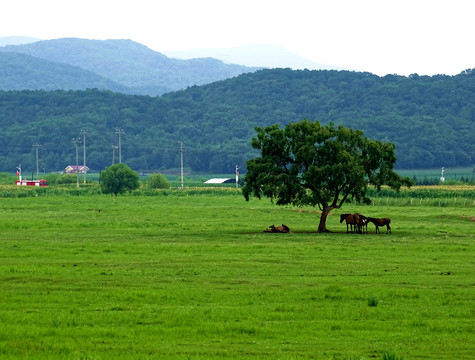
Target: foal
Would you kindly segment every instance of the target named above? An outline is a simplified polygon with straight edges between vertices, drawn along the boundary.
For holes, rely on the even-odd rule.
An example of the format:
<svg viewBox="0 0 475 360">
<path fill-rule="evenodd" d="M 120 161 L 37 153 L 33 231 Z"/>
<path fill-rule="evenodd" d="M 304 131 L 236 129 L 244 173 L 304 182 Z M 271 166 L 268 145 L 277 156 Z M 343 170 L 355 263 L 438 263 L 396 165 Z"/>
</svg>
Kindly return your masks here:
<svg viewBox="0 0 475 360">
<path fill-rule="evenodd" d="M 377 219 L 379 218 L 374 218 L 368 217 L 367 220 L 371 222 L 375 225 L 376 229 L 376 233 L 381 233 L 379 229 L 380 226 L 386 226 L 387 228 L 387 233 L 392 233 L 390 225 L 389 225 L 391 221 L 389 218 L 383 218 Z"/>
<path fill-rule="evenodd" d="M 368 226 L 368 218 L 365 216 L 360 214 L 360 219 L 359 226 L 361 230 L 361 233 L 368 233 L 367 224 Z"/>
</svg>

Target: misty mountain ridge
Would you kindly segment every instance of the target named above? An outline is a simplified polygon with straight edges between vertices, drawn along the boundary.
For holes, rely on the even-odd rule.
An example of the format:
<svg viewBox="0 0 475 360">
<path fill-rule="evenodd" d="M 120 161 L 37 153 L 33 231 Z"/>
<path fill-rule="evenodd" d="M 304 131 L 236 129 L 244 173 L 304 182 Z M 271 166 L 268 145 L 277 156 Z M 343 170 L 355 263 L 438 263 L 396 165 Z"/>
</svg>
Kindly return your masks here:
<svg viewBox="0 0 475 360">
<path fill-rule="evenodd" d="M 345 69 L 335 66 L 318 63 L 297 55 L 280 46 L 271 44 L 253 44 L 230 48 L 219 48 L 197 49 L 178 51 L 162 51 L 165 55 L 181 59 L 187 59 L 205 57 L 212 57 L 223 61 L 226 63 L 240 64 L 245 66 L 271 68 L 283 68 L 317 70 L 345 70 Z"/>
<path fill-rule="evenodd" d="M 0 47 L 8 45 L 20 45 L 41 41 L 41 39 L 24 36 L 9 36 L 5 37 L 0 37 Z"/>
<path fill-rule="evenodd" d="M 126 93 L 132 90 L 111 80 L 79 67 L 63 63 L 59 63 L 46 60 L 25 54 L 4 52 L 0 52 L 0 90 L 42 90 L 51 91 L 60 89 L 67 90 L 81 90 L 91 88 L 96 88 L 102 90 L 108 90 Z"/>
<path fill-rule="evenodd" d="M 233 77 L 248 72 L 252 72 L 259 69 L 233 64 L 226 64 L 220 60 L 209 58 L 192 59 L 188 60 L 172 59 L 143 45 L 130 40 L 93 40 L 73 38 L 61 38 L 63 39 L 44 40 L 21 45 L 8 45 L 0 48 L 1 52 L 12 52 L 24 54 L 52 62 L 67 64 L 78 67 L 108 79 L 128 89 L 127 93 L 143 95 L 160 95 L 166 92 L 174 91 L 195 85 L 201 85 Z M 25 85 L 23 89 L 32 89 Z"/>
</svg>

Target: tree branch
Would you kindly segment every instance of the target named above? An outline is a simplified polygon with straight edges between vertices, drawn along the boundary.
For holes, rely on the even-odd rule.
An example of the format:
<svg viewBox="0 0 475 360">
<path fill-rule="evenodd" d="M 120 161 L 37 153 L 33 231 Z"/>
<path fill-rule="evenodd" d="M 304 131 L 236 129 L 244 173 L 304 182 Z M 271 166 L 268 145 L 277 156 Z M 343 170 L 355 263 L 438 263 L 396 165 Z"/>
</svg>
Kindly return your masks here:
<svg viewBox="0 0 475 360">
<path fill-rule="evenodd" d="M 353 189 L 355 187 L 350 187 L 352 188 L 349 188 L 347 193 L 344 196 L 340 202 L 340 204 L 335 208 L 341 208 L 344 203 L 349 195 Z"/>
</svg>

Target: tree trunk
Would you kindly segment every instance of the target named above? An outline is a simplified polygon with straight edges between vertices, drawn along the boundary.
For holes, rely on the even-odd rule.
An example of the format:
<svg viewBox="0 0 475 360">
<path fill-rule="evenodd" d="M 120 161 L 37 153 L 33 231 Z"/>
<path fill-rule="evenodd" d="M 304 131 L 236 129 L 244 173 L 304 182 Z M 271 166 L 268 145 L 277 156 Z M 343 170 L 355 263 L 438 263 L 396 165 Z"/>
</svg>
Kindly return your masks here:
<svg viewBox="0 0 475 360">
<path fill-rule="evenodd" d="M 330 232 L 326 227 L 326 221 L 327 217 L 331 210 L 333 210 L 333 207 L 327 207 L 323 209 L 321 216 L 320 221 L 317 232 L 320 233 L 326 233 Z"/>
</svg>

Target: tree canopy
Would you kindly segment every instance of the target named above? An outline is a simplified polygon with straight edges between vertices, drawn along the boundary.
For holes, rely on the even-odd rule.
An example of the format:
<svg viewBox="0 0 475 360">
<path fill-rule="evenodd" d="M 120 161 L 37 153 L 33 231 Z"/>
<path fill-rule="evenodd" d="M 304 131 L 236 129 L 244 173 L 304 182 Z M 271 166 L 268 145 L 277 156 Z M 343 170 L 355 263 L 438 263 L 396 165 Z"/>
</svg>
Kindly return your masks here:
<svg viewBox="0 0 475 360">
<path fill-rule="evenodd" d="M 318 206 L 322 213 L 317 232 L 327 232 L 326 219 L 331 210 L 342 207 L 347 200 L 369 203 L 370 199 L 366 196 L 369 185 L 374 185 L 379 190 L 383 184 L 398 190 L 402 185 L 409 186 L 413 183 L 409 178 L 402 178 L 393 171 L 396 160 L 393 144 L 368 139 L 362 131 L 334 125 L 321 125 L 318 121 L 312 122 L 304 120 L 297 123 L 290 123 L 283 130 L 277 125 L 262 128 L 256 127 L 257 135 L 252 141 L 252 147 L 260 151 L 262 155 L 247 162 L 247 173 L 244 180 L 243 194 L 247 201 L 253 195 L 259 198 L 263 196 L 275 199 L 278 205 L 292 204 L 299 206 L 305 205 Z"/>
<path fill-rule="evenodd" d="M 130 169 L 127 165 L 120 163 L 121 164 L 116 164 L 106 168 L 102 173 L 101 171 L 100 179 L 101 189 L 103 193 L 117 195 L 125 192 L 134 190 L 139 187 L 139 177 L 138 173 Z"/>
<path fill-rule="evenodd" d="M 153 189 L 168 189 L 170 188 L 170 184 L 166 178 L 162 174 L 158 173 L 159 174 L 153 174 L 148 177 L 147 183 L 147 187 Z"/>
</svg>

